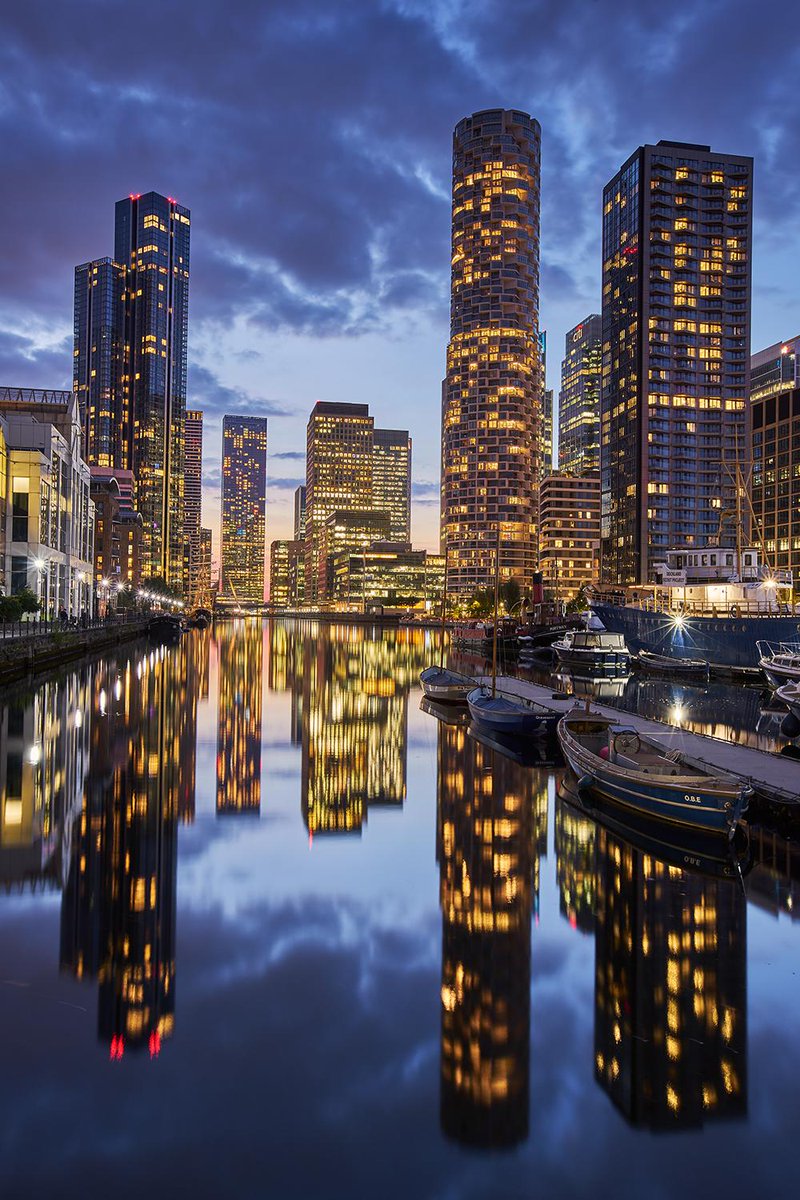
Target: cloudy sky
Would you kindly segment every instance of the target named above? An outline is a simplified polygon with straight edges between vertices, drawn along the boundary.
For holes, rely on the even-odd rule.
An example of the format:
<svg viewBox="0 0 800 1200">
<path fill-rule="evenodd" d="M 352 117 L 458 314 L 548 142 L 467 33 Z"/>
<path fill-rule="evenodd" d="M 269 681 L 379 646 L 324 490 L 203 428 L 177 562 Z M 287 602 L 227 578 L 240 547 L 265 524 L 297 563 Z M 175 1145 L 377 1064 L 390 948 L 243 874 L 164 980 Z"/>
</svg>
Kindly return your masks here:
<svg viewBox="0 0 800 1200">
<path fill-rule="evenodd" d="M 315 400 L 367 402 L 381 425 L 409 427 L 414 441 L 414 541 L 436 545 L 440 391 L 449 321 L 449 180 L 452 126 L 465 114 L 495 105 L 527 109 L 543 126 L 541 322 L 549 334 L 548 382 L 556 388 L 564 333 L 600 304 L 600 189 L 636 145 L 668 137 L 755 156 L 754 349 L 797 333 L 798 143 L 796 88 L 800 51 L 785 0 L 692 0 L 310 0 L 69 0 L 20 0 L 5 7 L 0 54 L 0 137 L 4 180 L 0 193 L 0 383 L 70 386 L 73 265 L 112 252 L 114 202 L 132 191 L 156 190 L 176 197 L 193 211 L 188 403 L 206 411 L 204 523 L 217 527 L 221 414 L 243 410 L 269 416 L 269 538 L 290 535 L 292 491 L 304 476 L 305 422 Z"/>
</svg>

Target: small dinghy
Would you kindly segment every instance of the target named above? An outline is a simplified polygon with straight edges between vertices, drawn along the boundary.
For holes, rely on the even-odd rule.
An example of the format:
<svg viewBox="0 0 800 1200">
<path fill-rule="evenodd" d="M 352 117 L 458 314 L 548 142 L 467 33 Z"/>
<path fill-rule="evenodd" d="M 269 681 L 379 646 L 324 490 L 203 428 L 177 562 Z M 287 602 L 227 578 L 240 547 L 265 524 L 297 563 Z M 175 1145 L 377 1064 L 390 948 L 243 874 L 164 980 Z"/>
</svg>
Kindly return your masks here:
<svg viewBox="0 0 800 1200">
<path fill-rule="evenodd" d="M 709 662 L 699 659 L 681 658 L 663 655 L 646 650 L 642 650 L 631 660 L 639 667 L 648 673 L 672 676 L 691 676 L 695 678 L 707 678 L 709 674 Z"/>
<path fill-rule="evenodd" d="M 558 720 L 558 714 L 533 701 L 518 695 L 501 691 L 496 688 L 482 686 L 473 689 L 467 696 L 467 702 L 472 719 L 479 725 L 501 734 L 522 735 L 533 733 L 543 733 L 554 728 Z"/>
<path fill-rule="evenodd" d="M 712 774 L 688 764 L 678 750 L 667 751 L 656 740 L 639 733 L 635 728 L 621 724 L 617 718 L 576 709 L 564 715 L 558 723 L 558 736 L 562 751 L 578 780 L 578 790 L 594 792 L 627 808 L 677 824 L 732 837 L 753 789 L 729 774 Z"/>
<path fill-rule="evenodd" d="M 464 703 L 469 692 L 476 687 L 474 679 L 438 665 L 433 665 L 422 671 L 419 677 L 423 692 L 426 697 L 441 703 Z"/>
</svg>

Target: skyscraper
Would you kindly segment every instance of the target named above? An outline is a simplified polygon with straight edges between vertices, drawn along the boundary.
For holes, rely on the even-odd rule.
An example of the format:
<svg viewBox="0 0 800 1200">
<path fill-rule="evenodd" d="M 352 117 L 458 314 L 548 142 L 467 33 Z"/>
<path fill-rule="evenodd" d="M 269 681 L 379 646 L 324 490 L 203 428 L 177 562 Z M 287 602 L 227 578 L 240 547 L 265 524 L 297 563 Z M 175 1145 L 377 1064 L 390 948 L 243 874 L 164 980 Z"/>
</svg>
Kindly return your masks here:
<svg viewBox="0 0 800 1200">
<path fill-rule="evenodd" d="M 186 414 L 184 444 L 184 504 L 185 580 L 187 598 L 190 604 L 198 603 L 200 560 L 200 533 L 202 489 L 203 412 L 198 410 L 188 410 Z"/>
<path fill-rule="evenodd" d="M 412 443 L 408 431 L 381 429 L 375 429 L 373 445 L 373 504 L 376 509 L 390 512 L 390 528 L 389 539 L 393 542 L 410 542 L 411 474 Z"/>
<path fill-rule="evenodd" d="M 92 466 L 127 469 L 129 463 L 120 403 L 123 368 L 123 295 L 125 288 L 125 270 L 109 257 L 76 266 L 74 297 L 73 389 L 78 401 L 83 431 L 83 458 Z"/>
<path fill-rule="evenodd" d="M 637 149 L 603 190 L 603 368 L 601 408 L 602 572 L 604 582 L 622 585 L 647 582 L 651 563 L 673 546 L 703 547 L 718 535 L 726 514 L 735 510 L 736 464 L 748 459 L 746 407 L 749 383 L 752 158 L 713 152 L 708 146 L 663 141 Z"/>
<path fill-rule="evenodd" d="M 221 595 L 241 600 L 263 602 L 265 573 L 267 418 L 230 415 L 223 418 L 221 557 Z"/>
<path fill-rule="evenodd" d="M 307 429 L 306 486 L 306 567 L 305 600 L 313 604 L 325 599 L 327 584 L 327 567 L 322 544 L 326 521 L 337 510 L 370 510 L 373 502 L 373 436 L 374 422 L 367 405 L 317 402 L 310 416 Z"/>
<path fill-rule="evenodd" d="M 464 118 L 454 130 L 452 223 L 451 332 L 443 394 L 442 437 L 442 539 L 450 552 L 449 591 L 468 594 L 491 578 L 498 533 L 500 538 L 500 572 L 503 579 L 516 578 L 524 588 L 531 583 L 535 565 L 536 508 L 541 434 L 541 370 L 538 320 L 540 127 L 529 115 L 518 111 L 489 110 Z"/>
<path fill-rule="evenodd" d="M 538 476 L 539 480 L 553 471 L 553 390 L 546 387 L 547 337 L 546 329 L 539 332 L 540 360 L 540 419 L 541 423 L 539 435 Z"/>
<path fill-rule="evenodd" d="M 602 318 L 597 314 L 591 314 L 566 334 L 565 354 L 561 364 L 561 386 L 559 398 L 559 418 L 558 459 L 560 471 L 580 476 L 600 470 L 600 402 L 602 363 Z"/>
<path fill-rule="evenodd" d="M 796 581 L 800 576 L 800 336 L 762 350 L 751 358 L 751 400 L 749 407 L 752 449 L 752 499 L 754 522 L 753 541 L 760 544 L 766 564 L 773 571 L 791 571 Z"/>
<path fill-rule="evenodd" d="M 224 626 L 219 639 L 219 681 L 216 774 L 216 811 L 218 816 L 225 814 L 259 816 L 261 806 L 261 755 L 264 631 L 259 622 L 233 622 Z"/>
<path fill-rule="evenodd" d="M 306 486 L 300 486 L 295 490 L 294 497 L 294 540 L 299 541 L 305 541 L 306 525 Z"/>
<path fill-rule="evenodd" d="M 114 261 L 125 268 L 124 317 L 125 359 L 121 390 L 121 416 L 130 449 L 128 466 L 133 470 L 136 483 L 136 505 L 144 520 L 142 576 L 161 576 L 174 586 L 183 587 L 183 444 L 186 393 L 190 225 L 189 210 L 152 191 L 143 195 L 132 195 L 116 204 Z"/>
</svg>

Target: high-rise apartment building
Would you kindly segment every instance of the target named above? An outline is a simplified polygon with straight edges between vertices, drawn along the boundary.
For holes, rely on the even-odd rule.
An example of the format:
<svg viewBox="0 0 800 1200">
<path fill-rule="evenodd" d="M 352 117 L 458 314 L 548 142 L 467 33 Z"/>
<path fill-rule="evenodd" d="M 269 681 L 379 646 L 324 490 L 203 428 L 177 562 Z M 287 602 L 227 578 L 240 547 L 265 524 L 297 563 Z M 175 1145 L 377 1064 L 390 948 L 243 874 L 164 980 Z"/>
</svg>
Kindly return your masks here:
<svg viewBox="0 0 800 1200">
<path fill-rule="evenodd" d="M 751 358 L 751 399 L 749 407 L 752 453 L 752 512 L 755 521 L 751 540 L 761 547 L 763 561 L 774 571 L 792 571 L 796 586 L 800 576 L 800 337 L 768 347 Z"/>
<path fill-rule="evenodd" d="M 454 130 L 451 283 L 451 329 L 442 410 L 442 540 L 449 552 L 448 587 L 451 592 L 467 595 L 493 577 L 494 550 L 500 535 L 500 575 L 530 585 L 535 567 L 536 508 L 541 435 L 541 370 L 538 319 L 540 159 L 540 125 L 526 113 L 490 109 L 463 119 Z"/>
<path fill-rule="evenodd" d="M 373 446 L 373 505 L 375 509 L 386 511 L 390 513 L 390 540 L 394 542 L 410 542 L 411 508 L 411 472 L 412 442 L 408 431 L 380 429 L 375 428 Z"/>
<path fill-rule="evenodd" d="M 306 486 L 300 486 L 295 490 L 294 497 L 294 540 L 304 542 L 306 533 Z"/>
<path fill-rule="evenodd" d="M 539 492 L 539 563 L 544 583 L 560 600 L 572 600 L 581 588 L 597 582 L 599 573 L 600 529 L 600 475 L 576 476 L 557 473 L 545 477 L 541 482 Z"/>
<path fill-rule="evenodd" d="M 173 199 L 152 192 L 128 197 L 116 203 L 114 259 L 99 259 L 78 267 L 75 274 L 74 385 L 84 421 L 86 454 L 90 465 L 133 471 L 136 485 L 135 507 L 143 517 L 142 578 L 163 577 L 170 585 L 184 587 L 183 458 L 187 363 L 190 213 Z"/>
<path fill-rule="evenodd" d="M 264 631 L 259 622 L 234 622 L 225 625 L 219 638 L 219 685 L 216 772 L 216 815 L 259 815 L 262 801 L 261 773 Z"/>
<path fill-rule="evenodd" d="M 558 446 L 559 471 L 581 476 L 600 471 L 600 406 L 602 375 L 602 317 L 598 314 L 591 314 L 566 334 L 564 357 L 561 364 L 561 386 L 559 395 Z"/>
<path fill-rule="evenodd" d="M 719 535 L 727 513 L 735 510 L 737 467 L 748 459 L 746 408 L 749 394 L 750 258 L 752 223 L 752 158 L 714 152 L 708 146 L 663 141 L 638 148 L 606 186 L 603 195 L 603 352 L 601 413 L 602 571 L 604 582 L 622 585 L 647 582 L 651 563 L 672 546 L 704 547 Z"/>
<path fill-rule="evenodd" d="M 324 531 L 327 520 L 337 510 L 371 510 L 373 499 L 373 442 L 374 422 L 367 405 L 318 402 L 310 415 L 307 430 L 306 487 L 306 560 L 305 602 L 317 603 L 325 599 L 327 583 L 327 564 L 323 550 Z"/>
<path fill-rule="evenodd" d="M 202 489 L 203 413 L 199 410 L 187 410 L 185 418 L 184 453 L 184 567 L 186 595 L 190 604 L 198 603 L 200 559 L 200 540 Z"/>
<path fill-rule="evenodd" d="M 554 399 L 553 390 L 546 387 L 547 339 L 546 329 L 539 332 L 540 360 L 540 428 L 538 440 L 538 477 L 540 481 L 546 475 L 551 474 L 553 467 L 553 403 Z"/>
<path fill-rule="evenodd" d="M 130 465 L 136 481 L 136 506 L 143 519 L 143 577 L 161 576 L 171 585 L 183 588 L 183 448 L 187 366 L 190 212 L 173 200 L 152 192 L 117 201 L 115 225 L 115 262 L 125 267 L 124 318 L 125 361 L 121 387 L 122 415 L 130 447 Z"/>
<path fill-rule="evenodd" d="M 125 290 L 125 271 L 110 258 L 103 258 L 75 267 L 74 309 L 73 389 L 78 401 L 83 431 L 83 457 L 92 466 L 122 468 L 128 467 L 128 455 L 120 406 L 124 352 L 123 309 L 123 294 Z"/>
<path fill-rule="evenodd" d="M 212 595 L 212 530 L 202 526 L 199 531 L 199 558 L 197 578 L 198 591 L 197 596 L 197 603 L 205 607 L 210 607 Z"/>
<path fill-rule="evenodd" d="M 228 415 L 223 418 L 221 533 L 221 595 L 239 600 L 263 602 L 265 575 L 267 418 Z"/>
</svg>

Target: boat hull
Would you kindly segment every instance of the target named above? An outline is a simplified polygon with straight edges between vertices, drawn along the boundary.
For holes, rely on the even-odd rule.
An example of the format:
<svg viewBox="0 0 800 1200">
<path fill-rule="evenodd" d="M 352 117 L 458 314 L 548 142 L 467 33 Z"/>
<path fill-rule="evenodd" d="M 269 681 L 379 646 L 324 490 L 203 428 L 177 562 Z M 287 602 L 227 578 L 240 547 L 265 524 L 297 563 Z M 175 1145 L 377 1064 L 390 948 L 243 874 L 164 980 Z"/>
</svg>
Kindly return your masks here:
<svg viewBox="0 0 800 1200">
<path fill-rule="evenodd" d="M 627 673 L 630 663 L 630 655 L 626 652 L 571 648 L 562 648 L 557 645 L 553 647 L 560 663 L 586 675 L 603 674 L 619 675 Z"/>
<path fill-rule="evenodd" d="M 465 704 L 468 693 L 476 687 L 472 680 L 459 680 L 449 671 L 433 667 L 420 672 L 420 681 L 423 693 L 426 697 L 438 703 Z"/>
<path fill-rule="evenodd" d="M 705 776 L 660 776 L 654 773 L 644 778 L 640 772 L 621 770 L 591 752 L 572 736 L 564 719 L 559 723 L 558 732 L 561 749 L 578 782 L 579 793 L 593 793 L 623 808 L 677 825 L 731 837 L 746 806 L 747 790 L 735 783 L 727 787 L 719 781 L 710 786 Z"/>
<path fill-rule="evenodd" d="M 544 732 L 557 722 L 557 714 L 550 716 L 527 710 L 523 705 L 516 705 L 508 702 L 504 708 L 502 701 L 489 707 L 487 702 L 492 699 L 489 694 L 477 689 L 466 698 L 472 720 L 478 725 L 502 735 L 517 736 Z"/>
<path fill-rule="evenodd" d="M 703 658 L 713 665 L 737 669 L 758 668 L 759 656 L 756 641 L 788 642 L 797 640 L 800 635 L 800 618 L 796 615 L 753 615 L 709 617 L 685 615 L 680 629 L 667 614 L 634 607 L 595 602 L 591 607 L 608 631 L 622 633 L 629 650 L 634 654 L 643 650 L 678 658 L 694 659 Z"/>
</svg>

